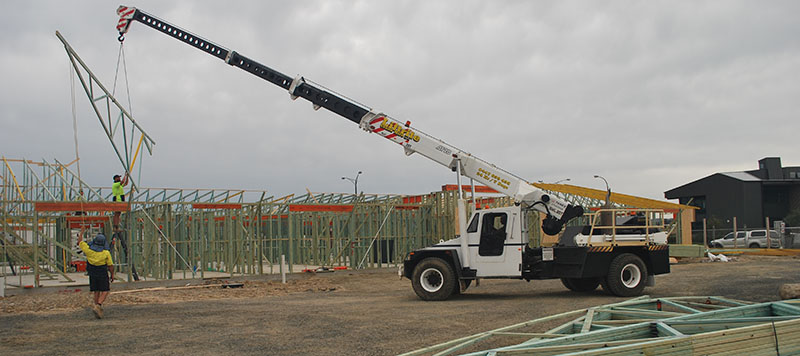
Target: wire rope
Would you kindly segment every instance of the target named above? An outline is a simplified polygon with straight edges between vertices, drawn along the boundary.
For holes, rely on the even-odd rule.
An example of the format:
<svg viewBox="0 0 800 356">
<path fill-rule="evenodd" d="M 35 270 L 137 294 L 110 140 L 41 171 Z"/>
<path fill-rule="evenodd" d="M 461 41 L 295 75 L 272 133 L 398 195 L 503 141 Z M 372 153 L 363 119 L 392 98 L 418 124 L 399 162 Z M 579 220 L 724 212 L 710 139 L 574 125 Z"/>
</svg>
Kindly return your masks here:
<svg viewBox="0 0 800 356">
<path fill-rule="evenodd" d="M 78 201 L 80 205 L 80 212 L 84 213 L 84 204 L 85 196 L 82 195 L 83 189 L 83 182 L 81 176 L 81 165 L 79 153 L 79 140 L 77 118 L 76 92 L 75 87 L 75 76 L 78 75 L 72 65 L 70 65 L 70 86 L 71 108 L 73 127 L 73 134 L 75 150 L 75 161 L 77 166 L 78 184 L 79 184 Z M 85 226 L 82 222 L 81 227 Z"/>
</svg>

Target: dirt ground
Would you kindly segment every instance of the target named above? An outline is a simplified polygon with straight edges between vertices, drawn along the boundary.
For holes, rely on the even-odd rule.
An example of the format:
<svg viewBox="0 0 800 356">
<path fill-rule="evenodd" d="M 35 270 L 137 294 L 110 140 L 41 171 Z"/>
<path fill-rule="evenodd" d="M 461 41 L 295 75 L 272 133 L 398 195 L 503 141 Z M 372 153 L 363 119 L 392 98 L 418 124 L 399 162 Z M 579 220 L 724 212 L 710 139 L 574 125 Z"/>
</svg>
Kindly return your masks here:
<svg viewBox="0 0 800 356">
<path fill-rule="evenodd" d="M 166 291 L 156 290 L 113 295 L 106 304 L 105 319 L 96 320 L 88 309 L 89 293 L 51 294 L 0 298 L 0 355 L 30 355 L 91 354 L 96 349 L 110 355 L 130 354 L 261 355 L 386 355 L 402 353 L 468 335 L 557 313 L 625 300 L 604 293 L 601 289 L 587 294 L 571 293 L 556 280 L 526 282 L 514 280 L 485 280 L 462 295 L 444 302 L 425 302 L 416 298 L 407 279 L 398 279 L 395 269 L 299 275 L 287 284 L 255 278 L 248 279 L 240 289 L 198 288 Z M 698 259 L 673 265 L 671 274 L 658 276 L 656 286 L 644 290 L 651 296 L 711 295 L 754 301 L 778 300 L 778 288 L 785 283 L 800 283 L 800 257 L 742 256 L 731 262 L 705 263 Z"/>
</svg>

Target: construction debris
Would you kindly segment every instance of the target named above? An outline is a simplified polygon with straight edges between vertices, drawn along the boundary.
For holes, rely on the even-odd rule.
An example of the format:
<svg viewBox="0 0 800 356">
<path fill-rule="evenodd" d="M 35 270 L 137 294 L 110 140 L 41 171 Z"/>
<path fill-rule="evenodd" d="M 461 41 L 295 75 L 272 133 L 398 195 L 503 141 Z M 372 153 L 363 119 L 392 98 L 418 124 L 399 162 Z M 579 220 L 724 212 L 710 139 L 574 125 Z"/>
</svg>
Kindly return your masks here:
<svg viewBox="0 0 800 356">
<path fill-rule="evenodd" d="M 724 262 L 729 262 L 731 259 L 726 256 L 722 254 L 714 255 L 713 253 L 709 252 L 707 254 L 710 261 L 713 262 L 719 261 Z"/>
<path fill-rule="evenodd" d="M 506 346 L 471 352 L 466 355 L 562 355 L 580 352 L 581 355 L 679 355 L 738 354 L 747 355 L 760 354 L 796 355 L 800 350 L 800 300 L 754 304 L 749 302 L 718 297 L 693 297 L 651 298 L 644 296 L 627 301 L 558 314 L 484 332 L 407 353 L 402 356 L 423 355 L 450 355 L 473 349 L 482 341 L 492 345 L 505 344 Z M 545 332 L 530 332 L 528 328 L 578 316 Z M 520 343 L 505 343 L 501 341 L 516 338 L 527 339 Z"/>
</svg>

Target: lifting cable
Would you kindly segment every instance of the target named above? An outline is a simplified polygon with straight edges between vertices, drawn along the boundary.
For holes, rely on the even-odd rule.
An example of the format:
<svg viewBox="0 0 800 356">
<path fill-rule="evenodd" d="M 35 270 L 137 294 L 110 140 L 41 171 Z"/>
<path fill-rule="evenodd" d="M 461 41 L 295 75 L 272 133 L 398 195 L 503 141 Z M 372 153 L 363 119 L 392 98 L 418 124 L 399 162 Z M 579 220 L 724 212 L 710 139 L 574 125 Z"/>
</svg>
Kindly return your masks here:
<svg viewBox="0 0 800 356">
<path fill-rule="evenodd" d="M 131 126 L 130 136 L 130 140 L 128 140 L 128 136 L 126 132 L 125 121 L 122 119 L 122 129 L 127 167 L 123 167 L 128 175 L 132 174 L 144 137 L 144 134 L 140 135 L 135 152 L 133 148 L 135 133 L 135 126 Z M 133 116 L 132 102 L 131 98 L 125 53 L 123 44 L 125 43 L 121 40 L 116 65 L 114 81 L 112 88 L 112 95 L 116 94 L 115 93 L 121 66 L 124 78 L 126 94 L 128 103 L 128 112 Z M 138 176 L 136 181 L 139 182 L 141 178 L 141 163 L 140 163 Z M 134 155 L 131 157 L 131 152 Z M 131 192 L 128 193 L 132 196 Z"/>
<path fill-rule="evenodd" d="M 75 161 L 77 166 L 77 170 L 79 186 L 79 195 L 83 188 L 83 182 L 81 177 L 81 173 L 79 153 L 78 124 L 77 126 L 77 115 L 75 87 L 75 77 L 77 74 L 74 67 L 70 65 L 70 83 L 71 105 L 73 124 L 73 131 L 75 150 Z M 78 198 L 81 208 L 79 211 L 83 212 L 84 202 L 85 196 L 79 196 Z M 81 224 L 82 227 L 85 224 Z"/>
<path fill-rule="evenodd" d="M 114 80 L 112 88 L 112 96 L 115 96 L 117 84 L 118 83 L 120 68 L 120 63 L 122 66 L 125 82 L 128 104 L 128 111 L 131 115 L 133 114 L 132 109 L 130 93 L 127 73 L 127 69 L 124 51 L 123 42 L 120 42 L 120 46 L 118 52 L 118 57 L 116 62 L 116 66 Z M 124 140 L 123 146 L 125 150 L 126 167 L 123 168 L 129 173 L 127 169 L 130 164 L 131 159 L 130 155 L 132 148 L 133 140 L 130 141 L 131 147 L 129 148 L 125 122 L 124 118 L 121 122 L 122 126 L 123 142 Z M 134 133 L 132 126 L 131 139 Z"/>
</svg>

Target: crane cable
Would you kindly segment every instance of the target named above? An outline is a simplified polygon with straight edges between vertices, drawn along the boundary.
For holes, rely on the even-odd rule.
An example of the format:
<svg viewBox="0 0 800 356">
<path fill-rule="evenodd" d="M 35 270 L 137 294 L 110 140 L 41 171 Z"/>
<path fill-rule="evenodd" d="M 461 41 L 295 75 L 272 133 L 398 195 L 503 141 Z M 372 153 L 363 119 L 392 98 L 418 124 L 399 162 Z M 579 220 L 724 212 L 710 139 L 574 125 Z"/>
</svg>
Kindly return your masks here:
<svg viewBox="0 0 800 356">
<path fill-rule="evenodd" d="M 132 116 L 133 112 L 129 84 L 126 59 L 124 49 L 124 42 L 120 41 L 120 44 L 116 66 L 114 81 L 112 89 L 112 95 L 116 94 L 115 93 L 121 65 L 124 76 L 126 95 L 128 103 L 128 111 Z M 130 142 L 128 142 L 127 136 L 125 130 L 125 122 L 123 118 L 122 124 L 123 136 L 125 143 L 125 152 L 128 163 L 128 167 L 124 167 L 127 174 L 132 174 L 132 172 L 144 138 L 143 134 L 141 135 L 135 151 L 133 150 L 135 130 L 134 126 L 131 127 Z M 140 181 L 141 175 L 141 163 L 139 169 L 139 174 L 136 181 Z M 131 160 L 130 152 L 135 152 Z"/>
<path fill-rule="evenodd" d="M 73 131 L 75 150 L 75 161 L 77 165 L 77 171 L 79 182 L 79 195 L 82 190 L 83 192 L 83 182 L 81 178 L 81 173 L 79 151 L 78 126 L 77 123 L 77 114 L 75 86 L 75 77 L 77 74 L 74 67 L 70 65 L 70 84 L 71 104 L 71 108 L 73 123 Z M 83 212 L 85 196 L 80 196 L 78 198 L 81 208 L 79 211 Z"/>
</svg>

